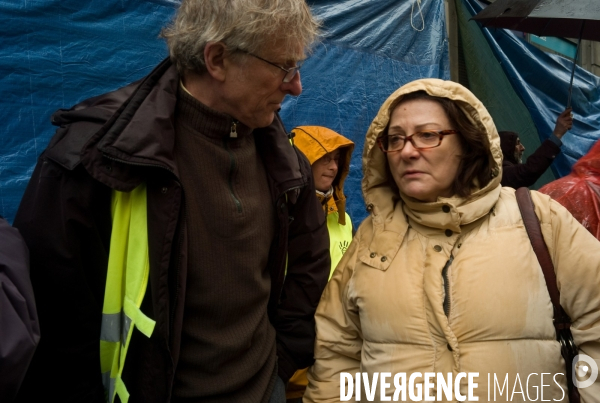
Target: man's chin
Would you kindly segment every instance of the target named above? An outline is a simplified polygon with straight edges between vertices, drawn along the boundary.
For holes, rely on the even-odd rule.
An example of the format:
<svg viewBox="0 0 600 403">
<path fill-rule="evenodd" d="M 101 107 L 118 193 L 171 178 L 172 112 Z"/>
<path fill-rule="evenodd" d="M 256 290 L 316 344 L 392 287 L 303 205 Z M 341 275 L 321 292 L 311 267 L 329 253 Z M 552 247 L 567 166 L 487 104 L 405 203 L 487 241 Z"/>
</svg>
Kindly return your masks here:
<svg viewBox="0 0 600 403">
<path fill-rule="evenodd" d="M 275 118 L 275 112 L 273 112 L 265 116 L 259 120 L 257 118 L 256 124 L 257 124 L 256 128 L 268 127 L 272 124 Z"/>
<path fill-rule="evenodd" d="M 275 113 L 270 113 L 272 114 L 259 117 L 258 116 L 254 116 L 246 121 L 239 119 L 242 123 L 253 130 L 270 126 L 273 122 L 275 117 Z"/>
</svg>

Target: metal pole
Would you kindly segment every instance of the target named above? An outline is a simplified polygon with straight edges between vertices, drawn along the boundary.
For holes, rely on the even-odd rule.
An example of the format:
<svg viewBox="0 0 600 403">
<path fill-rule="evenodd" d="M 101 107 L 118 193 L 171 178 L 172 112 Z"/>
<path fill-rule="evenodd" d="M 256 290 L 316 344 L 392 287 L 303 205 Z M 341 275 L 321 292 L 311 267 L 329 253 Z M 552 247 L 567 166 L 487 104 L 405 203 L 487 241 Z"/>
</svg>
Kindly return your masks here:
<svg viewBox="0 0 600 403">
<path fill-rule="evenodd" d="M 568 97 L 567 108 L 571 107 L 572 89 L 574 74 L 576 66 L 578 54 L 579 49 L 582 36 L 585 22 L 585 20 L 582 20 L 576 51 L 571 74 L 569 87 L 568 92 Z"/>
</svg>

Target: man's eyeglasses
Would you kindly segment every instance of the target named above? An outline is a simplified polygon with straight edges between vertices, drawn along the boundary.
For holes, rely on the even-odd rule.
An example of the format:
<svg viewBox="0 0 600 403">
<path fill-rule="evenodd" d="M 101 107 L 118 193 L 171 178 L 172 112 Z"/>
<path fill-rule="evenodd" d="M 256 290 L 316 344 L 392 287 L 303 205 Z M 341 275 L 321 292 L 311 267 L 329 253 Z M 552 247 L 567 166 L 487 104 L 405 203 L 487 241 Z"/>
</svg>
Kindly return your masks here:
<svg viewBox="0 0 600 403">
<path fill-rule="evenodd" d="M 287 83 L 291 81 L 296 75 L 299 71 L 301 67 L 303 62 L 298 62 L 296 66 L 289 68 L 285 68 L 279 65 L 269 61 L 257 55 L 239 48 L 237 50 L 243 53 L 245 53 L 258 59 L 273 66 L 278 68 L 286 73 L 283 78 L 282 82 Z"/>
<path fill-rule="evenodd" d="M 377 142 L 381 150 L 386 153 L 401 151 L 404 147 L 407 141 L 410 141 L 415 149 L 420 150 L 428 149 L 437 147 L 441 145 L 442 140 L 445 135 L 459 134 L 459 131 L 455 130 L 442 130 L 438 131 L 428 131 L 418 132 L 408 136 L 394 135 L 385 135 L 378 138 Z"/>
</svg>

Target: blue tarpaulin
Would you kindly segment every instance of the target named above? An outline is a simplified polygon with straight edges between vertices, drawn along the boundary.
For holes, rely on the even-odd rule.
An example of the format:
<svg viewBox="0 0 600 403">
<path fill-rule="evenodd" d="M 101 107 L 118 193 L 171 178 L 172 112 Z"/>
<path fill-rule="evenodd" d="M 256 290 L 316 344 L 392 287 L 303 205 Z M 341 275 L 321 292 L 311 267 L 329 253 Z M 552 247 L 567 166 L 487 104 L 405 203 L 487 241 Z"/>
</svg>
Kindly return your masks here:
<svg viewBox="0 0 600 403">
<path fill-rule="evenodd" d="M 0 213 L 11 222 L 38 157 L 55 131 L 49 120 L 52 113 L 59 108 L 68 108 L 84 99 L 118 88 L 142 77 L 167 55 L 165 42 L 158 38 L 160 29 L 170 21 L 179 2 L 164 0 L 93 1 L 55 0 L 0 1 L 0 19 L 3 23 L 0 29 L 0 112 L 2 124 L 0 147 Z M 317 45 L 302 69 L 304 92 L 300 97 L 285 100 L 281 113 L 288 129 L 298 125 L 324 125 L 342 133 L 357 143 L 346 189 L 349 200 L 348 210 L 357 225 L 365 215 L 360 186 L 362 144 L 367 129 L 384 99 L 399 86 L 414 79 L 425 77 L 449 78 L 447 43 L 443 0 L 402 1 L 386 0 L 317 0 L 308 2 L 318 17 L 322 18 L 327 36 Z"/>
<path fill-rule="evenodd" d="M 45 148 L 56 128 L 50 124 L 50 115 L 59 108 L 68 108 L 84 99 L 110 91 L 141 78 L 167 55 L 166 46 L 158 37 L 161 27 L 170 20 L 176 6 L 176 2 L 131 0 L 119 2 L 96 0 L 83 2 L 74 0 L 0 1 L 0 122 L 0 214 L 12 222 L 17 208 L 38 157 Z"/>
</svg>

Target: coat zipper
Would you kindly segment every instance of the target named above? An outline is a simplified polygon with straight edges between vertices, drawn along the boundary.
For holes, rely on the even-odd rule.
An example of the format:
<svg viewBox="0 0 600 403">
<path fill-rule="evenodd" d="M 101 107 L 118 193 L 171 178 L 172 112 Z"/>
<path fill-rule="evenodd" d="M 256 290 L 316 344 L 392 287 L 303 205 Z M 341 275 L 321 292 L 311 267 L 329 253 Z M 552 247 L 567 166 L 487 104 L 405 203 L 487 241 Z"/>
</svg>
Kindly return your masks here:
<svg viewBox="0 0 600 403">
<path fill-rule="evenodd" d="M 283 281 L 279 290 L 276 301 L 278 306 L 283 289 L 283 284 L 285 283 L 285 279 L 287 272 L 287 255 L 289 251 L 287 249 L 287 240 L 285 240 L 286 244 L 286 253 L 284 257 L 286 262 L 283 265 Z M 276 199 L 275 204 L 275 208 L 278 209 L 280 204 L 279 202 L 282 198 L 286 198 L 285 202 L 287 206 L 287 199 L 286 197 L 287 193 L 297 189 L 302 189 L 303 185 L 299 186 L 295 186 L 288 189 L 282 192 Z M 288 223 L 284 225 L 288 225 L 288 233 L 289 231 L 289 225 L 292 220 L 293 222 L 293 217 L 289 215 L 289 208 L 288 210 Z M 279 282 L 280 273 L 278 273 L 278 280 Z M 280 237 L 280 235 L 277 236 Z M 281 271 L 281 265 L 280 268 Z"/>
<path fill-rule="evenodd" d="M 450 286 L 448 276 L 448 271 L 452 263 L 454 256 L 451 254 L 442 271 L 442 278 L 443 276 L 445 295 L 443 305 L 444 312 L 447 317 L 449 317 L 450 310 L 451 306 L 450 297 Z"/>
</svg>

